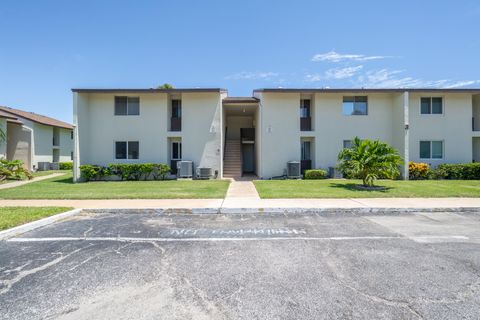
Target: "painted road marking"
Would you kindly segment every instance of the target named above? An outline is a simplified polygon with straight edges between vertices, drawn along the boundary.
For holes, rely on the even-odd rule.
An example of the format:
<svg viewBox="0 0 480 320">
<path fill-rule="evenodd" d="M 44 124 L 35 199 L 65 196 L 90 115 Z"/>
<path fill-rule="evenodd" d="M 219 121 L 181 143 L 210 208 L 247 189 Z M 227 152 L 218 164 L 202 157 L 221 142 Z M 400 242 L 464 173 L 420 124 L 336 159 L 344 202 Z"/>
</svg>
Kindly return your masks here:
<svg viewBox="0 0 480 320">
<path fill-rule="evenodd" d="M 214 242 L 229 241 L 278 241 L 285 240 L 318 241 L 346 241 L 369 240 L 397 240 L 401 239 L 410 240 L 410 238 L 401 236 L 361 236 L 355 237 L 340 236 L 336 237 L 257 237 L 237 238 L 233 237 L 227 238 L 192 238 L 150 238 L 128 237 L 55 237 L 33 238 L 25 238 L 21 237 L 8 239 L 7 242 L 45 242 L 80 241 L 95 241 L 128 242 L 203 242 L 210 241 Z M 411 238 L 412 240 L 419 241 L 430 241 L 453 240 L 468 240 L 468 237 L 460 235 L 451 235 L 447 236 L 416 236 Z"/>
</svg>

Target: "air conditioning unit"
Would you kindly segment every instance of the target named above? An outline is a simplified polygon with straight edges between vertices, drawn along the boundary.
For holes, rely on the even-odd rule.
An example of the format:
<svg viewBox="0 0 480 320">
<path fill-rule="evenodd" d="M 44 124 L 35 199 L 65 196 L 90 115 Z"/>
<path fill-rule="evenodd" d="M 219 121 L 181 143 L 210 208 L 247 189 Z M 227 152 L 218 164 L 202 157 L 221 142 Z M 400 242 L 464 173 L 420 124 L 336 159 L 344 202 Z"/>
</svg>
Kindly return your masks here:
<svg viewBox="0 0 480 320">
<path fill-rule="evenodd" d="M 58 162 L 52 162 L 54 163 L 50 163 L 50 170 L 59 170 L 59 166 L 60 167 Z"/>
<path fill-rule="evenodd" d="M 177 164 L 177 177 L 180 178 L 192 178 L 193 176 L 193 162 L 191 161 L 178 161 Z"/>
<path fill-rule="evenodd" d="M 301 169 L 300 162 L 298 161 L 290 161 L 288 162 L 287 163 L 287 178 L 294 179 L 300 179 L 301 177 Z"/>
<path fill-rule="evenodd" d="M 329 177 L 332 178 L 339 179 L 343 178 L 343 176 L 342 172 L 337 169 L 338 168 L 333 167 L 329 167 L 328 173 L 329 171 Z"/>
<path fill-rule="evenodd" d="M 50 170 L 50 162 L 38 162 L 38 169 L 36 170 L 41 171 L 46 171 Z"/>
<path fill-rule="evenodd" d="M 210 179 L 212 176 L 212 168 L 197 168 L 197 178 L 200 179 Z"/>
</svg>

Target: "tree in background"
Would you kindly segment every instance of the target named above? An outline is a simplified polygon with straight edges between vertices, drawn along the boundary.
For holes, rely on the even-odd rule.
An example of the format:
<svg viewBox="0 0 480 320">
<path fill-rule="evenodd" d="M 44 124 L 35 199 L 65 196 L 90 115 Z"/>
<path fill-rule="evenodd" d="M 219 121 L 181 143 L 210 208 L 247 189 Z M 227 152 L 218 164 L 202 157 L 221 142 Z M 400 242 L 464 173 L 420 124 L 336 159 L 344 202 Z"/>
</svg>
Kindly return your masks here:
<svg viewBox="0 0 480 320">
<path fill-rule="evenodd" d="M 168 83 L 164 83 L 163 85 L 157 87 L 157 89 L 174 89 L 174 86 Z"/>
</svg>

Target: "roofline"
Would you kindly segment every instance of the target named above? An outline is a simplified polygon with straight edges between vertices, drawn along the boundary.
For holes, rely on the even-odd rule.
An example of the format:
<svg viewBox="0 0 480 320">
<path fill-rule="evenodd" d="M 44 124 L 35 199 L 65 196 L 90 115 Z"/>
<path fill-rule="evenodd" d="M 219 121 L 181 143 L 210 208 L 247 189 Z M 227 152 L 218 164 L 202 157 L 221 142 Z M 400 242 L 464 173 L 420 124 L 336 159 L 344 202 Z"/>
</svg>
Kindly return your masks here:
<svg viewBox="0 0 480 320">
<path fill-rule="evenodd" d="M 40 121 L 20 115 L 10 111 L 3 109 L 0 110 L 10 114 L 12 114 L 17 120 L 21 121 L 21 119 L 25 119 L 32 122 L 47 126 L 55 127 L 69 130 L 73 130 L 74 126 L 73 125 L 60 120 L 56 119 L 46 116 L 38 114 L 33 114 L 35 115 L 44 117 L 49 118 L 53 120 L 58 121 L 65 123 L 65 125 L 58 125 L 50 124 Z M 8 107 L 3 106 L 3 107 L 8 108 Z M 25 111 L 23 112 L 27 112 L 29 111 Z"/>
<path fill-rule="evenodd" d="M 253 97 L 226 97 L 228 98 L 224 98 L 222 101 L 223 104 L 257 104 L 261 101 L 257 98 Z"/>
<path fill-rule="evenodd" d="M 221 88 L 175 88 L 171 89 L 141 88 L 118 88 L 106 89 L 84 88 L 74 88 L 70 91 L 78 93 L 193 93 L 197 92 L 201 93 L 206 92 L 213 92 L 224 93 L 228 90 Z"/>
<path fill-rule="evenodd" d="M 17 117 L 12 115 L 9 113 L 8 115 L 0 114 L 0 118 L 15 120 L 19 120 L 18 119 Z M 5 113 L 7 113 L 6 111 Z"/>
<path fill-rule="evenodd" d="M 256 89 L 252 92 L 277 93 L 332 93 L 355 92 L 367 92 L 390 93 L 415 92 L 441 92 L 464 93 L 480 93 L 480 88 L 309 88 L 263 88 L 259 89 Z"/>
</svg>

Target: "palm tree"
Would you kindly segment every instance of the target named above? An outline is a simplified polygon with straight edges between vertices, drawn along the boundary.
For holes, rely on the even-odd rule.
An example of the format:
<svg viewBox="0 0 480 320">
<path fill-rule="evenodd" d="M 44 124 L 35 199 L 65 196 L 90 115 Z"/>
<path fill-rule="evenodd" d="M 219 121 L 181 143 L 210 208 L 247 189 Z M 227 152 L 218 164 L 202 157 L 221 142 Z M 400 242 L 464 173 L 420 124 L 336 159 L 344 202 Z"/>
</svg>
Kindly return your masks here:
<svg viewBox="0 0 480 320">
<path fill-rule="evenodd" d="M 164 83 L 163 85 L 157 87 L 157 89 L 174 89 L 174 86 L 168 83 Z"/>
<path fill-rule="evenodd" d="M 397 151 L 392 147 L 386 143 L 378 141 L 362 140 L 355 136 L 351 148 L 346 148 L 341 151 L 338 156 L 339 163 L 338 168 L 347 176 L 362 179 L 363 185 L 370 188 L 374 185 L 374 181 L 380 177 L 387 177 L 391 179 L 395 178 L 400 174 L 399 167 L 403 162 Z"/>
</svg>

